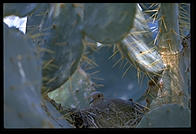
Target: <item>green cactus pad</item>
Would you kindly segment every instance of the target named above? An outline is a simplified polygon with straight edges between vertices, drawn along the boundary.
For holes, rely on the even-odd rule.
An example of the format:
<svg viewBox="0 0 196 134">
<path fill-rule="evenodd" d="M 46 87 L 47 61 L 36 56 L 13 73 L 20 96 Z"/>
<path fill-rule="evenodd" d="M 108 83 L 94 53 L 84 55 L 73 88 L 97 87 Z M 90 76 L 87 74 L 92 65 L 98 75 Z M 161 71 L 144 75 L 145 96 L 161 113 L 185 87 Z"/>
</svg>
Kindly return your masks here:
<svg viewBox="0 0 196 134">
<path fill-rule="evenodd" d="M 37 3 L 5 3 L 3 6 L 3 12 L 4 10 L 3 16 L 6 17 L 4 16 L 15 15 L 21 17 L 22 17 L 26 16 L 32 12 L 37 8 L 39 4 Z"/>
<path fill-rule="evenodd" d="M 79 108 L 83 108 L 89 106 L 89 94 L 96 90 L 94 89 L 93 85 L 93 83 L 90 79 L 88 75 L 80 68 L 79 68 L 66 83 L 64 83 L 61 87 L 54 91 L 48 93 L 49 98 L 53 100 L 57 103 L 62 105 L 63 106 L 71 108 L 72 107 Z"/>
<path fill-rule="evenodd" d="M 87 2 L 84 6 L 84 24 L 85 22 L 84 30 L 87 35 L 91 38 L 101 43 L 113 43 L 117 42 L 121 40 L 127 35 L 129 31 L 132 27 L 133 21 L 135 14 L 135 3 L 128 3 L 124 4 L 120 3 L 95 3 L 91 4 Z"/>
<path fill-rule="evenodd" d="M 162 105 L 162 106 L 155 109 L 154 109 L 145 115 L 141 121 L 138 125 L 137 127 L 140 128 L 166 128 L 171 127 L 169 128 L 184 127 L 191 127 L 191 115 L 190 110 L 186 109 L 188 108 L 183 108 L 183 107 L 177 104 L 164 104 L 166 105 Z"/>
<path fill-rule="evenodd" d="M 35 33 L 33 34 L 41 32 L 41 29 L 43 25 L 44 21 L 47 16 L 50 5 L 49 3 L 40 3 L 39 6 L 39 8 L 38 8 L 33 12 L 27 16 L 28 22 L 27 20 L 27 25 L 26 29 L 28 30 L 26 30 L 27 32 L 25 33 L 30 34 L 28 33 L 32 34 Z M 36 38 L 32 39 L 35 40 L 36 40 Z"/>
<path fill-rule="evenodd" d="M 38 49 L 41 53 L 41 57 L 43 61 L 42 69 L 43 81 L 42 92 L 47 92 L 52 91 L 59 87 L 74 73 L 78 66 L 81 56 L 83 52 L 82 35 L 80 32 L 80 27 L 81 19 L 76 13 L 72 4 L 50 4 L 50 6 L 48 10 L 48 13 L 43 21 L 43 24 L 41 29 L 40 32 L 33 35 L 28 35 L 31 37 L 37 39 L 37 43 L 39 40 L 39 44 L 37 44 Z"/>
<path fill-rule="evenodd" d="M 16 29 L 9 29 L 4 23 L 4 48 L 5 52 L 4 57 L 5 61 L 4 62 L 4 76 L 5 80 L 4 95 L 4 128 L 40 128 L 47 127 L 45 128 L 56 127 L 62 127 L 57 124 L 55 120 L 50 118 L 44 111 L 41 104 L 42 103 L 41 88 L 41 63 L 40 58 L 36 56 L 34 52 L 35 50 L 32 46 L 32 41 L 26 36 Z M 58 112 L 53 110 L 49 107 L 49 111 L 52 115 L 56 117 Z M 64 121 L 63 127 L 69 127 L 65 120 Z"/>
<path fill-rule="evenodd" d="M 154 41 L 152 34 L 146 22 L 142 11 L 137 7 L 136 13 L 136 17 L 134 21 L 134 25 L 129 34 L 125 39 L 123 39 L 121 44 L 120 45 L 120 46 L 123 51 L 123 53 L 128 60 L 133 64 L 134 64 L 137 69 L 138 67 L 142 70 L 146 72 L 152 73 L 154 74 L 162 72 L 165 66 L 164 65 L 160 55 L 157 50 L 157 46 L 155 44 L 156 41 Z"/>
<path fill-rule="evenodd" d="M 31 47 L 31 42 L 20 32 L 15 29 L 9 29 L 4 23 L 4 48 L 5 52 L 4 57 L 5 61 L 4 62 L 4 76 L 5 80 L 4 95 L 4 127 L 9 128 L 13 128 L 17 127 L 21 128 L 32 127 L 42 127 L 44 123 L 48 123 L 47 117 L 46 117 L 40 107 L 41 97 L 40 91 L 41 85 L 41 64 L 37 64 L 39 59 L 34 56 L 33 50 Z M 48 125 L 45 126 L 49 127 Z"/>
<path fill-rule="evenodd" d="M 179 27 L 181 38 L 182 38 L 189 34 L 190 32 L 190 3 L 179 3 L 178 5 L 179 13 L 179 17 L 178 15 L 179 19 Z"/>
</svg>

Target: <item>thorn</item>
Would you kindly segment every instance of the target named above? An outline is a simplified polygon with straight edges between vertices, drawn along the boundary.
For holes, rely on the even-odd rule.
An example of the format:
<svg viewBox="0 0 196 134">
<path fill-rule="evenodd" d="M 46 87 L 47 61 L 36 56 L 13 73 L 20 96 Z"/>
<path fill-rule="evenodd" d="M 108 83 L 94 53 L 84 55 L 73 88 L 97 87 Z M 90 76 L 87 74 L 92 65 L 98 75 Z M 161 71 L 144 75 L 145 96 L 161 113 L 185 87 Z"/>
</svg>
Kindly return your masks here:
<svg viewBox="0 0 196 134">
<path fill-rule="evenodd" d="M 157 12 L 159 10 L 155 9 L 153 10 L 149 10 L 143 11 L 146 13 L 153 12 Z"/>
<path fill-rule="evenodd" d="M 124 70 L 125 67 L 128 63 L 127 59 L 126 62 L 123 67 Z"/>
<path fill-rule="evenodd" d="M 138 35 L 146 33 L 151 33 L 148 31 L 133 31 L 135 32 L 130 32 L 129 35 Z"/>
<path fill-rule="evenodd" d="M 117 50 L 107 59 L 109 60 L 118 53 L 119 50 Z"/>
<path fill-rule="evenodd" d="M 159 30 L 156 36 L 154 41 L 154 45 L 156 45 L 156 41 L 157 41 L 160 31 L 161 30 Z"/>
<path fill-rule="evenodd" d="M 55 60 L 53 59 L 52 59 L 48 61 L 44 63 L 43 62 L 43 67 L 42 68 L 44 69 Z"/>
<path fill-rule="evenodd" d="M 46 48 L 42 48 L 38 47 L 38 51 L 41 52 L 47 52 L 51 54 L 54 54 L 55 52 L 51 50 Z"/>
<path fill-rule="evenodd" d="M 167 31 L 167 27 L 164 19 L 164 16 L 161 17 L 161 18 L 166 31 Z"/>
<path fill-rule="evenodd" d="M 124 77 L 132 65 L 131 63 L 129 66 L 125 71 L 122 76 L 123 79 Z"/>
<path fill-rule="evenodd" d="M 82 58 L 83 60 L 87 62 L 87 63 L 91 65 L 98 66 L 94 61 L 87 57 L 88 56 L 83 55 Z"/>
<path fill-rule="evenodd" d="M 33 39 L 36 38 L 47 35 L 49 35 L 49 33 L 36 33 L 38 34 L 30 35 L 28 36 Z"/>
<path fill-rule="evenodd" d="M 94 71 L 96 72 L 89 73 L 89 75 L 93 75 L 100 72 L 101 71 Z"/>
<path fill-rule="evenodd" d="M 53 77 L 53 78 L 49 80 L 46 84 L 48 84 L 55 80 L 56 78 L 57 77 Z"/>
<path fill-rule="evenodd" d="M 102 78 L 96 77 L 92 77 L 91 75 L 91 79 L 100 80 L 105 80 Z"/>
<path fill-rule="evenodd" d="M 152 3 L 149 8 L 149 9 L 156 5 L 156 3 Z"/>
<path fill-rule="evenodd" d="M 138 82 L 139 84 L 140 74 L 140 70 L 141 69 L 137 68 L 137 72 Z"/>
<path fill-rule="evenodd" d="M 119 67 L 120 69 L 122 65 L 124 60 L 123 59 L 122 57 L 121 63 Z"/>
<path fill-rule="evenodd" d="M 155 82 L 149 74 L 148 72 L 145 72 L 152 82 L 159 88 L 158 84 Z"/>
<path fill-rule="evenodd" d="M 122 57 L 116 62 L 115 63 L 112 67 L 113 69 L 122 59 Z"/>
</svg>

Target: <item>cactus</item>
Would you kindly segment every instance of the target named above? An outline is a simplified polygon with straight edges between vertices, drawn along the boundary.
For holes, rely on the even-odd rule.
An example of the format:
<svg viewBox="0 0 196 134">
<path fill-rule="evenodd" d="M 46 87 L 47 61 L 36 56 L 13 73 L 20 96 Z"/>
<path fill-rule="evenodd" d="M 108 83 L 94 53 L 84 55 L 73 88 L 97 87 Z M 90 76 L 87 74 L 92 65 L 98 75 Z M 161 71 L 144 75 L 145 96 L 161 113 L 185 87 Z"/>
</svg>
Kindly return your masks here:
<svg viewBox="0 0 196 134">
<path fill-rule="evenodd" d="M 89 37 L 98 42 L 102 43 L 111 44 L 117 42 L 121 40 L 127 35 L 133 24 L 133 20 L 135 13 L 135 4 L 133 3 L 126 4 L 118 3 L 120 4 L 109 3 L 105 3 L 101 4 L 97 3 L 93 4 L 87 3 L 84 6 L 84 31 Z"/>
<path fill-rule="evenodd" d="M 22 17 L 26 16 L 31 13 L 37 8 L 39 8 L 39 4 L 37 3 L 30 3 L 32 4 L 28 3 L 5 3 L 3 7 L 4 12 L 3 14 L 4 18 L 5 16 L 14 15 Z"/>
<path fill-rule="evenodd" d="M 182 74 L 182 70 L 183 64 L 181 63 L 182 61 L 183 55 L 182 57 L 183 48 L 181 39 L 179 35 L 179 27 L 178 12 L 179 12 L 178 8 L 178 4 L 161 4 L 161 6 L 159 14 L 160 21 L 159 22 L 159 34 L 158 43 L 159 51 L 161 55 L 163 61 L 167 68 L 166 69 L 163 73 L 163 87 L 162 92 L 160 92 L 161 99 L 159 102 L 160 97 L 157 98 L 157 103 L 160 103 L 161 100 L 164 103 L 176 103 L 182 105 L 187 106 L 188 102 L 188 95 L 187 88 L 183 87 L 185 86 L 184 81 L 184 77 Z M 172 9 L 169 11 L 168 13 L 168 9 Z"/>
<path fill-rule="evenodd" d="M 83 51 L 82 36 L 80 32 L 80 27 L 81 19 L 76 13 L 74 9 L 71 4 L 51 4 L 48 9 L 48 13 L 43 21 L 39 22 L 42 23 L 41 34 L 37 33 L 32 35 L 31 32 L 29 36 L 34 39 L 34 36 L 38 35 L 39 36 L 35 39 L 41 43 L 37 46 L 39 48 L 38 49 L 41 53 L 41 57 L 43 61 L 42 70 L 43 80 L 42 93 L 46 93 L 52 91 L 61 86 L 64 82 L 68 80 L 70 76 L 74 73 L 78 66 L 79 61 Z"/>
<path fill-rule="evenodd" d="M 32 46 L 32 41 L 28 37 L 24 35 L 16 29 L 12 28 L 12 29 L 8 28 L 4 23 L 4 48 L 5 52 L 4 71 L 5 84 L 4 91 L 4 123 L 5 121 L 4 128 L 26 128 L 55 127 L 59 127 L 54 120 L 49 118 L 46 114 L 41 107 L 40 103 L 42 102 L 42 98 L 40 90 L 41 88 L 41 63 L 40 58 L 36 56 L 34 50 Z M 68 124 L 64 123 L 64 126 L 68 127 Z M 53 110 L 51 113 L 55 113 Z"/>
<path fill-rule="evenodd" d="M 93 82 L 89 79 L 88 73 L 87 75 L 81 68 L 78 68 L 76 72 L 70 77 L 68 81 L 67 81 L 59 88 L 54 91 L 48 93 L 49 98 L 55 101 L 56 103 L 60 104 L 65 107 L 74 108 L 84 108 L 89 106 L 89 94 L 96 90 L 95 89 L 93 86 Z"/>
<path fill-rule="evenodd" d="M 190 30 L 190 3 L 179 3 L 178 7 L 179 13 L 179 27 L 180 37 L 183 38 L 189 34 Z"/>
<path fill-rule="evenodd" d="M 177 104 L 164 104 L 166 105 L 162 105 L 162 106 L 152 110 L 144 116 L 140 123 L 138 124 L 137 128 L 162 128 L 169 127 L 167 128 L 189 127 L 187 128 L 191 127 L 191 117 L 190 110 L 181 106 Z"/>
<path fill-rule="evenodd" d="M 89 3 L 23 3 L 19 4 L 13 3 L 5 4 L 3 8 L 4 10 L 4 17 L 11 15 L 15 15 L 21 17 L 27 16 L 27 31 L 26 35 L 13 28 L 8 28 L 4 23 L 4 40 L 5 56 L 4 75 L 5 79 L 4 96 L 4 112 L 5 128 L 53 127 L 57 128 L 84 127 L 190 127 L 191 92 L 190 79 L 191 70 L 190 63 L 190 4 L 184 3 L 133 3 L 129 4 L 97 3 L 93 4 Z M 109 119 L 101 115 L 105 113 L 99 109 L 110 107 L 110 103 L 99 103 L 99 106 L 93 107 L 98 103 L 90 103 L 89 96 L 94 91 L 101 91 L 110 100 L 120 100 L 127 103 L 122 107 L 115 102 L 115 106 L 110 114 L 105 114 Z M 140 107 L 139 103 L 146 104 L 147 112 L 138 117 L 137 123 L 129 125 L 120 121 L 128 121 L 132 116 L 131 110 L 126 111 L 130 106 L 133 98 L 134 104 Z M 117 111 L 125 115 L 116 117 Z M 144 78 L 143 84 L 137 84 Z M 152 25 L 158 28 L 151 29 Z M 131 66 L 135 67 L 130 72 Z M 120 63 L 120 69 L 116 67 Z"/>
<path fill-rule="evenodd" d="M 48 13 L 48 11 L 50 4 L 48 3 L 40 3 L 39 6 L 39 8 L 38 8 L 33 12 L 26 17 L 28 17 L 27 26 L 26 28 L 27 34 L 35 34 L 39 32 L 41 32 L 42 26 L 46 17 Z M 34 38 L 33 41 L 36 41 L 36 38 Z"/>
<path fill-rule="evenodd" d="M 122 53 L 131 63 L 135 65 L 135 67 L 148 73 L 148 74 L 151 73 L 155 75 L 163 71 L 165 67 L 161 58 L 161 57 L 157 51 L 157 48 L 155 44 L 157 42 L 153 40 L 152 33 L 149 29 L 143 14 L 142 11 L 141 12 L 139 8 L 137 5 L 136 16 L 136 17 L 134 21 L 134 28 L 132 29 L 131 30 L 129 34 L 122 42 L 119 46 L 119 49 L 121 49 Z"/>
</svg>

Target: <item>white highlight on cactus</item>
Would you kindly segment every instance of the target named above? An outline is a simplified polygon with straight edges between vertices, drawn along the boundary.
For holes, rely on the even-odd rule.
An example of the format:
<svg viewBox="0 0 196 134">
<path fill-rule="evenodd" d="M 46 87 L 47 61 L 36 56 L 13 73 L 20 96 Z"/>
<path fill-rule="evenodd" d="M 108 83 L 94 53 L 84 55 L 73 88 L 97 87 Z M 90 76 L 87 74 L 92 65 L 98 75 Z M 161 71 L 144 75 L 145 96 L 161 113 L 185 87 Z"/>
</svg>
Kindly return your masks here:
<svg viewBox="0 0 196 134">
<path fill-rule="evenodd" d="M 22 79 L 23 84 L 26 80 L 26 76 L 22 66 L 21 62 L 16 62 L 18 63 L 19 71 L 20 74 L 22 78 Z"/>
<path fill-rule="evenodd" d="M 133 83 L 129 83 L 131 84 L 128 84 L 128 90 L 133 90 L 134 86 Z"/>
<path fill-rule="evenodd" d="M 140 11 L 142 11 L 142 9 L 138 3 L 137 5 Z"/>
<path fill-rule="evenodd" d="M 52 15 L 54 11 L 55 5 L 53 4 L 52 3 L 49 11 L 48 17 L 49 19 Z"/>
<path fill-rule="evenodd" d="M 63 3 L 57 3 L 59 4 L 55 4 L 55 8 L 54 17 L 58 17 L 60 13 L 61 7 L 62 4 L 65 4 Z"/>
<path fill-rule="evenodd" d="M 96 42 L 97 47 L 98 47 L 102 45 L 104 45 L 98 42 Z"/>
<path fill-rule="evenodd" d="M 25 34 L 26 33 L 26 29 L 27 17 L 23 17 L 21 18 L 17 16 L 11 15 L 12 16 L 8 16 L 4 18 L 3 17 L 3 22 L 9 26 L 7 27 L 14 27 L 19 28 L 20 32 L 21 31 Z"/>
</svg>

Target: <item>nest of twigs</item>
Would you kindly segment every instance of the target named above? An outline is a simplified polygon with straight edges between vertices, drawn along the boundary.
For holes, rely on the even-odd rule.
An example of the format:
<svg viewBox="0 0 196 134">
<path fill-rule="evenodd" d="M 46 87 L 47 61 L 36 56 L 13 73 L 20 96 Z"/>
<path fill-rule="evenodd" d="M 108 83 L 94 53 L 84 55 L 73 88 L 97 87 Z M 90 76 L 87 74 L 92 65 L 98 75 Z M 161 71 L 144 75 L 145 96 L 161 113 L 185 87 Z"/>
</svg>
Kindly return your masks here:
<svg viewBox="0 0 196 134">
<path fill-rule="evenodd" d="M 57 105 L 54 101 L 50 102 L 57 107 L 56 108 L 63 114 L 65 119 L 76 128 L 132 128 L 136 127 L 142 118 L 145 112 L 147 112 L 149 109 L 146 107 L 134 102 L 131 100 L 127 100 L 127 101 L 119 99 L 113 99 L 109 100 L 106 100 L 99 104 L 94 106 L 90 106 L 89 108 L 83 109 L 64 108 L 63 109 L 61 105 Z"/>
</svg>

